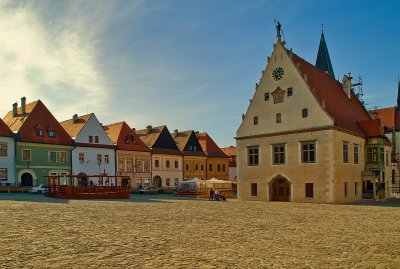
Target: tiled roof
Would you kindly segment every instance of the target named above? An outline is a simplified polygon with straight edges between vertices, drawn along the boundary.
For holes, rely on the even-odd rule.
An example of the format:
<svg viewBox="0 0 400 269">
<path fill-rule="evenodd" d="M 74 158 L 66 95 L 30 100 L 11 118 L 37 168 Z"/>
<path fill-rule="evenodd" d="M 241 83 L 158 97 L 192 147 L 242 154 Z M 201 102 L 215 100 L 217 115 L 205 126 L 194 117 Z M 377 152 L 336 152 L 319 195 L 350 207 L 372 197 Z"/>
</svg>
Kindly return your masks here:
<svg viewBox="0 0 400 269">
<path fill-rule="evenodd" d="M 359 121 L 365 121 L 371 119 L 369 115 L 352 91 L 349 99 L 342 88 L 342 84 L 337 81 L 324 72 L 295 54 L 291 52 L 294 64 L 299 68 L 302 76 L 307 73 L 307 78 L 306 82 L 309 84 L 310 88 L 322 106 L 324 106 L 329 115 L 333 118 L 335 126 L 357 133 L 361 135 L 365 135 L 364 132 L 357 123 Z"/>
<path fill-rule="evenodd" d="M 371 110 L 370 113 L 372 116 L 373 118 L 373 114 L 376 113 L 378 118 L 380 119 L 382 125 L 388 133 L 389 132 L 395 127 L 395 123 L 396 109 L 395 107 L 390 107 L 388 108 L 387 108 Z"/>
<path fill-rule="evenodd" d="M 147 133 L 147 129 L 140 130 L 136 130 L 136 133 L 143 142 L 150 148 L 152 148 L 155 143 L 160 135 L 164 127 L 165 128 L 167 126 L 163 125 L 162 126 L 154 127 L 152 127 L 149 133 Z"/>
<path fill-rule="evenodd" d="M 236 147 L 232 146 L 228 147 L 222 148 L 221 149 L 224 153 L 230 157 L 235 156 L 236 156 Z"/>
<path fill-rule="evenodd" d="M 367 135 L 369 137 L 382 137 L 386 138 L 385 134 L 384 136 L 384 131 L 381 125 L 381 123 L 379 119 L 375 119 L 371 120 L 363 121 L 358 122 L 359 125 Z"/>
<path fill-rule="evenodd" d="M 186 145 L 189 139 L 192 132 L 194 132 L 191 130 L 187 130 L 189 131 L 183 131 L 176 133 L 171 133 L 171 136 L 172 134 L 174 140 L 180 151 L 184 151 Z"/>
<path fill-rule="evenodd" d="M 203 150 L 206 154 L 206 155 L 210 157 L 214 157 L 229 158 L 218 146 L 208 134 L 204 132 L 205 133 L 200 133 L 198 137 L 200 144 Z"/>
<path fill-rule="evenodd" d="M 4 123 L 4 122 L 0 117 L 0 136 L 5 137 L 10 137 L 11 135 L 11 131 L 8 126 Z"/>
<path fill-rule="evenodd" d="M 186 131 L 182 131 L 175 133 L 175 131 L 171 134 L 176 144 L 181 152 L 186 156 L 205 156 L 205 154 L 202 149 L 200 144 L 197 139 L 194 131 L 192 130 L 188 130 Z M 188 150 L 188 143 L 190 147 L 191 143 L 192 144 L 197 147 L 196 150 Z M 196 141 L 190 141 L 190 138 L 195 139 L 196 137 Z"/>
<path fill-rule="evenodd" d="M 73 119 L 70 119 L 59 123 L 62 125 L 62 126 L 70 136 L 71 138 L 75 138 L 86 124 L 90 118 L 93 114 L 94 113 L 92 113 L 78 117 L 75 123 L 74 124 Z"/>
<path fill-rule="evenodd" d="M 117 122 L 119 123 L 110 124 L 103 127 L 105 131 L 113 143 L 113 144 L 117 146 L 117 149 L 123 150 L 140 151 L 150 152 L 151 151 L 133 130 L 129 126 L 126 122 Z"/>
<path fill-rule="evenodd" d="M 334 73 L 329 54 L 324 35 L 324 33 L 322 32 L 319 46 L 317 58 L 316 63 L 316 67 L 317 67 L 321 70 L 328 73 L 332 78 L 335 78 Z"/>
<path fill-rule="evenodd" d="M 39 102 L 42 102 L 39 100 L 26 104 L 25 110 L 25 114 L 23 116 L 21 113 L 21 107 L 18 107 L 17 112 L 17 114 L 14 118 L 12 110 L 7 113 L 3 120 L 10 129 L 12 132 L 17 133 L 19 130 L 23 125 L 30 114 Z"/>
<path fill-rule="evenodd" d="M 399 131 L 400 129 L 400 110 L 398 110 L 396 109 L 395 124 L 395 131 Z"/>
</svg>

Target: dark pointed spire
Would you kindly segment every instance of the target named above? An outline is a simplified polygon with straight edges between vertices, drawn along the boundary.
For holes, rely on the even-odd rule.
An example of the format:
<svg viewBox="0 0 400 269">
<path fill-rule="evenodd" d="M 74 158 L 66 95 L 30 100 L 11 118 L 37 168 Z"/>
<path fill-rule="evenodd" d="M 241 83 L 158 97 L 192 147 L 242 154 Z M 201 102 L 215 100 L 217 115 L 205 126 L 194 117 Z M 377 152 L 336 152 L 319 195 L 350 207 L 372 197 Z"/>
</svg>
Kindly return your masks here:
<svg viewBox="0 0 400 269">
<path fill-rule="evenodd" d="M 400 81 L 398 78 L 398 88 L 397 103 L 397 109 L 399 109 L 400 111 Z"/>
<path fill-rule="evenodd" d="M 323 71 L 327 72 L 331 77 L 335 79 L 333 69 L 329 55 L 329 54 L 325 39 L 323 29 L 322 30 L 321 37 L 318 52 L 316 63 L 316 67 L 317 67 Z"/>
</svg>

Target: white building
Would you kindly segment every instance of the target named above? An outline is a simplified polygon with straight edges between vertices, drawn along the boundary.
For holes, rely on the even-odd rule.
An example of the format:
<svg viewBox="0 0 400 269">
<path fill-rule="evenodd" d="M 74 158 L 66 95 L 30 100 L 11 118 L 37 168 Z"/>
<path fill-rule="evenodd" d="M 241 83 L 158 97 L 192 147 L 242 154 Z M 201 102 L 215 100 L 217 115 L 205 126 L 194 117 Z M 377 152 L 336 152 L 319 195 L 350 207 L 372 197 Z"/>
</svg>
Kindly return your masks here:
<svg viewBox="0 0 400 269">
<path fill-rule="evenodd" d="M 79 116 L 75 114 L 72 119 L 60 123 L 61 124 L 74 141 L 74 148 L 72 151 L 72 173 L 75 175 L 85 175 L 89 176 L 105 174 L 112 176 L 115 176 L 115 150 L 112 142 L 104 130 L 102 125 L 98 120 L 94 113 L 78 117 Z"/>
<path fill-rule="evenodd" d="M 0 119 L 0 186 L 13 186 L 16 184 L 15 167 L 15 142 L 13 138 L 10 130 L 6 124 Z"/>
</svg>

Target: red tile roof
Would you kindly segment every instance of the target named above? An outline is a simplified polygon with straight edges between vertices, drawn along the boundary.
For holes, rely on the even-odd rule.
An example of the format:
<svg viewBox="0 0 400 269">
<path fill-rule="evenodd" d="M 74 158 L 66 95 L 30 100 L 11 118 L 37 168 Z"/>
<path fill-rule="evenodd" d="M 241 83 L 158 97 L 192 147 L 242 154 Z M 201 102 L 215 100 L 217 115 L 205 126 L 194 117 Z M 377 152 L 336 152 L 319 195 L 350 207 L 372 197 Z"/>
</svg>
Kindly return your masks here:
<svg viewBox="0 0 400 269">
<path fill-rule="evenodd" d="M 293 56 L 292 59 L 295 65 L 298 66 L 301 75 L 307 74 L 307 82 L 320 104 L 324 106 L 329 115 L 333 118 L 335 126 L 363 135 L 366 135 L 357 123 L 359 121 L 364 121 L 372 119 L 352 91 L 349 99 L 342 88 L 342 84 L 337 81 L 324 72 L 295 54 L 290 52 Z"/>
<path fill-rule="evenodd" d="M 396 121 L 396 108 L 394 107 L 391 107 L 387 108 L 371 110 L 370 113 L 373 119 L 374 117 L 374 115 L 372 114 L 376 113 L 378 118 L 379 118 L 383 127 L 385 127 L 386 131 L 389 132 L 395 127 Z"/>
<path fill-rule="evenodd" d="M 369 137 L 382 137 L 386 138 L 385 134 L 380 121 L 379 119 L 372 119 L 374 120 L 360 121 L 359 120 L 358 124 L 361 128 L 367 135 Z"/>
<path fill-rule="evenodd" d="M 126 122 L 120 122 L 118 123 L 110 124 L 103 127 L 113 144 L 117 146 L 117 149 L 122 150 L 136 151 L 151 152 L 150 148 L 146 146 L 136 133 L 132 130 Z"/>
<path fill-rule="evenodd" d="M 224 153 L 230 157 L 235 156 L 236 156 L 236 147 L 232 146 L 228 147 L 222 148 L 221 149 Z"/>
<path fill-rule="evenodd" d="M 11 131 L 8 126 L 4 123 L 4 122 L 0 117 L 0 136 L 5 137 L 10 137 L 11 135 Z"/>
<path fill-rule="evenodd" d="M 47 108 L 40 100 L 28 104 L 26 104 L 25 113 L 26 114 L 22 115 L 21 107 L 17 109 L 17 114 L 14 118 L 12 110 L 8 112 L 4 119 L 4 121 L 14 133 L 18 133 L 20 141 L 36 143 L 64 145 L 72 145 L 72 140 L 64 129 L 57 120 Z M 43 135 L 39 136 L 35 133 L 38 128 L 43 130 Z M 55 135 L 54 137 L 49 137 L 49 131 L 54 131 Z"/>
<path fill-rule="evenodd" d="M 198 138 L 201 146 L 206 155 L 210 157 L 214 157 L 229 158 L 218 146 L 208 134 L 204 132 L 205 133 L 199 133 L 199 134 Z"/>
<path fill-rule="evenodd" d="M 73 119 L 71 119 L 61 122 L 60 123 L 69 135 L 73 138 L 77 137 L 77 136 L 81 130 L 86 124 L 90 118 L 94 113 L 92 113 L 78 117 L 75 123 L 74 124 Z"/>
<path fill-rule="evenodd" d="M 395 123 L 395 131 L 399 131 L 400 129 L 400 110 L 397 110 L 396 108 Z"/>
</svg>

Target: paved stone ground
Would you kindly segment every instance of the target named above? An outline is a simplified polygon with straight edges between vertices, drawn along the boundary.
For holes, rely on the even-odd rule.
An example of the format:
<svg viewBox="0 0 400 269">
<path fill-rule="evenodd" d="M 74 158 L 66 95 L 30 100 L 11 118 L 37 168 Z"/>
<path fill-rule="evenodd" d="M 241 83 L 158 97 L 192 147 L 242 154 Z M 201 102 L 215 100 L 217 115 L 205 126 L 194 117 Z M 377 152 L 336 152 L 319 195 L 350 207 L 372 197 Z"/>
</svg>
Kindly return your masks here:
<svg viewBox="0 0 400 269">
<path fill-rule="evenodd" d="M 178 198 L 167 195 L 131 196 L 131 199 L 121 201 L 59 200 L 31 194 L 4 194 L 0 193 L 0 268 L 361 268 L 400 268 L 400 213 L 398 200 L 372 203 L 366 202 L 349 205 L 307 204 L 227 201 L 229 202 L 212 202 L 205 200 Z"/>
</svg>

